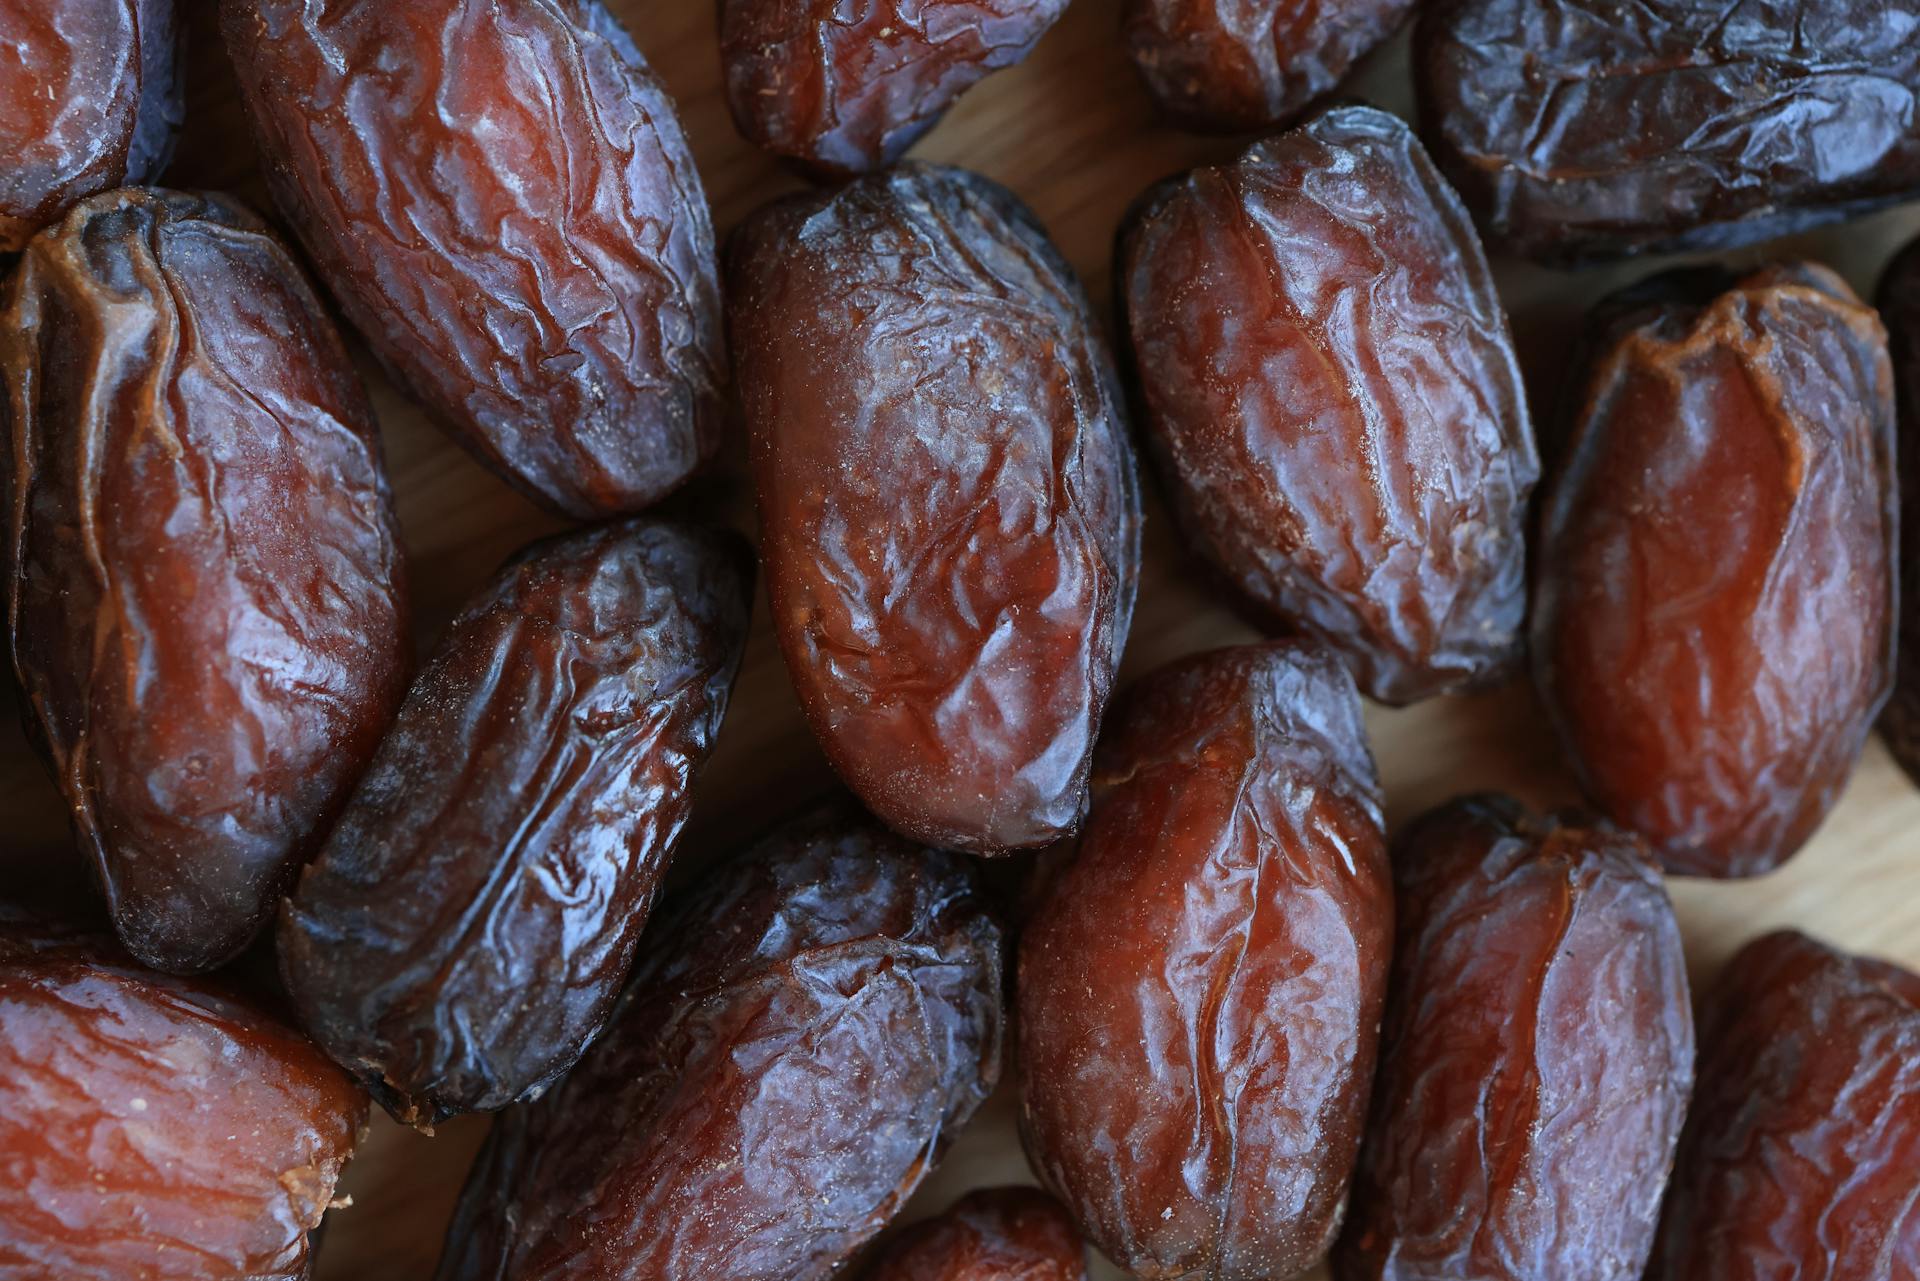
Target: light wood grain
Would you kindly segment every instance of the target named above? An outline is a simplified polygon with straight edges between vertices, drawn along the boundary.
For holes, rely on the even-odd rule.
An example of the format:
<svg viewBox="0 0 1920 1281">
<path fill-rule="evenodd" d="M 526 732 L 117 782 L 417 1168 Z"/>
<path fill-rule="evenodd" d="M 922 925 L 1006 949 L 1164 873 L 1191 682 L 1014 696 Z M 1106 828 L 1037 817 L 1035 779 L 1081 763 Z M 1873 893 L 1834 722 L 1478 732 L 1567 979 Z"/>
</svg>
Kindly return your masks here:
<svg viewBox="0 0 1920 1281">
<path fill-rule="evenodd" d="M 1112 237 L 1125 206 L 1151 181 L 1180 168 L 1230 157 L 1239 143 L 1184 134 L 1158 125 L 1117 43 L 1118 0 L 1079 0 L 1028 62 L 977 87 L 916 154 L 975 168 L 1009 185 L 1036 209 L 1105 311 Z M 1920 798 L 1875 742 L 1840 807 L 1809 848 L 1779 874 L 1740 884 L 1675 883 L 1695 982 L 1702 984 L 1745 938 L 1790 923 L 1848 947 L 1920 965 Z M 363 360 L 379 413 L 412 566 L 421 646 L 510 550 L 555 526 L 445 440 Z M 1372 708 L 1368 718 L 1394 824 L 1459 792 L 1499 788 L 1544 806 L 1577 799 L 1529 689 L 1520 685 L 1479 697 L 1441 700 L 1401 712 Z M 487 1122 L 468 1117 L 424 1139 L 380 1119 L 344 1182 L 355 1204 L 329 1217 L 317 1281 L 421 1281 L 431 1273 L 447 1214 Z M 721 746 L 700 785 L 695 818 L 679 863 L 683 872 L 729 848 L 832 780 L 801 720 L 768 628 L 763 598 Z M 711 0 L 611 0 L 678 100 L 723 235 L 760 201 L 799 184 L 735 134 L 721 96 Z M 1252 635 L 1197 585 L 1161 511 L 1152 506 L 1140 603 L 1124 666 L 1129 677 L 1180 654 Z M 233 190 L 264 211 L 265 200 L 205 2 L 192 9 L 192 95 L 186 144 L 169 182 Z M 1549 402 L 1580 312 L 1597 294 L 1653 269 L 1645 262 L 1575 276 L 1500 262 L 1497 266 L 1537 406 Z M 11 829 L 15 875 L 71 864 L 59 799 L 17 732 L 1 741 L 0 810 Z M 908 1208 L 911 1216 L 936 1211 L 972 1184 L 1029 1180 L 1013 1129 L 1013 1101 L 1003 1089 Z M 1865 293 L 1891 248 L 1920 230 L 1920 212 L 1909 208 L 1785 244 L 1784 250 L 1824 257 Z M 753 527 L 737 438 L 725 468 L 672 503 L 674 511 Z M 1352 89 L 1403 114 L 1411 110 L 1403 38 L 1373 58 Z"/>
</svg>

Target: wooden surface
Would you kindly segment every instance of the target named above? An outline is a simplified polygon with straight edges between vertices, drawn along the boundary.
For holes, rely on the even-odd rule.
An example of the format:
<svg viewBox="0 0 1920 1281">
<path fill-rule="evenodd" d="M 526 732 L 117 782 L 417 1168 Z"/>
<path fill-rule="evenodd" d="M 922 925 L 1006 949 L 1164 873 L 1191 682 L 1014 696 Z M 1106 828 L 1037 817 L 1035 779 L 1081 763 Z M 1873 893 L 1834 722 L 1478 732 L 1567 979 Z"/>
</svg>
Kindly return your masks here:
<svg viewBox="0 0 1920 1281">
<path fill-rule="evenodd" d="M 1033 206 L 1084 278 L 1103 316 L 1110 300 L 1108 264 L 1113 231 L 1126 204 L 1150 181 L 1187 166 L 1229 158 L 1239 142 L 1190 136 L 1158 125 L 1116 41 L 1119 0 L 1079 0 L 1027 63 L 979 85 L 915 154 L 975 168 L 1010 186 Z M 1760 881 L 1674 884 L 1697 988 L 1749 936 L 1789 923 L 1848 947 L 1920 965 L 1920 798 L 1874 742 L 1838 811 L 1787 869 Z M 556 527 L 444 439 L 363 360 L 375 396 L 412 569 L 421 646 L 510 550 Z M 1502 788 L 1542 806 L 1576 799 L 1530 690 L 1523 684 L 1490 694 L 1368 714 L 1393 824 L 1463 791 Z M 316 1272 L 318 1281 L 422 1281 L 431 1274 L 445 1221 L 486 1120 L 467 1117 L 423 1138 L 380 1118 L 342 1185 L 354 1204 L 330 1216 Z M 678 861 L 681 873 L 731 847 L 832 780 L 800 717 L 769 632 L 763 596 L 721 744 L 699 787 L 694 821 Z M 720 93 L 712 0 L 610 0 L 677 99 L 723 235 L 759 202 L 799 183 L 735 134 Z M 1161 509 L 1150 504 L 1145 572 L 1123 675 L 1130 678 L 1175 655 L 1251 637 L 1251 633 L 1197 587 Z M 189 0 L 192 90 L 185 142 L 170 184 L 227 189 L 268 211 L 205 0 Z M 1497 263 L 1536 407 L 1549 403 L 1574 323 L 1596 295 L 1654 268 L 1649 261 L 1573 276 L 1511 263 Z M 9 866 L 52 875 L 72 864 L 58 796 L 7 716 L 0 807 L 13 841 Z M 1013 1101 L 1004 1089 L 915 1198 L 908 1215 L 931 1213 L 974 1184 L 1030 1180 L 1013 1131 Z M 1825 258 L 1865 293 L 1891 249 L 1920 230 L 1920 209 L 1906 209 L 1787 243 L 1786 250 Z M 736 432 L 725 468 L 669 505 L 685 514 L 753 527 Z M 1352 90 L 1402 114 L 1411 110 L 1404 37 L 1372 59 Z"/>
</svg>

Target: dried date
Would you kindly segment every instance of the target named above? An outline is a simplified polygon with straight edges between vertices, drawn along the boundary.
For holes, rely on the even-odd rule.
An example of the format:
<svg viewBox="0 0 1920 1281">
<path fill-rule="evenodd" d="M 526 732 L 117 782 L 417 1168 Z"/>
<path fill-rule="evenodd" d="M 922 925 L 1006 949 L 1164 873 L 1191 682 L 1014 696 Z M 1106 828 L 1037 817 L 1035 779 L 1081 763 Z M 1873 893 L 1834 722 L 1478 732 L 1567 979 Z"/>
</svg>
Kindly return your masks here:
<svg viewBox="0 0 1920 1281">
<path fill-rule="evenodd" d="M 738 129 L 747 139 L 824 177 L 845 177 L 890 165 L 934 125 L 962 93 L 990 73 L 1019 63 L 1065 10 L 1065 0 L 883 0 L 852 9 L 836 0 L 720 0 L 720 41 L 727 100 Z"/>
<path fill-rule="evenodd" d="M 1030 1186 L 973 1190 L 940 1216 L 912 1226 L 893 1239 L 863 1275 L 863 1281 L 1087 1281 L 1085 1249 L 1069 1216 L 1053 1198 Z"/>
<path fill-rule="evenodd" d="M 1549 261 L 1682 249 L 1722 248 L 1782 235 L 1920 193 L 1920 5 L 1908 0 L 1763 0 L 1739 7 L 1666 2 L 1627 9 L 1614 0 L 1439 0 L 1421 10 L 1413 60 L 1424 129 L 1442 166 L 1495 242 L 1512 251 Z"/>
<path fill-rule="evenodd" d="M 920 842 L 987 854 L 1045 844 L 1073 828 L 1084 809 L 1088 762 L 1131 615 L 1139 560 L 1140 499 L 1113 371 L 1077 280 L 1028 211 L 1005 189 L 961 170 L 910 164 L 833 191 L 777 201 L 751 218 L 728 245 L 729 313 L 756 482 L 763 554 L 776 632 L 805 714 L 840 774 L 881 819 Z"/>
<path fill-rule="evenodd" d="M 79 842 L 130 952 L 154 967 L 188 973 L 226 961 L 254 937 L 294 867 L 312 852 L 374 748 L 403 691 L 407 656 L 401 553 L 371 413 L 348 356 L 316 296 L 280 242 L 249 214 L 214 197 L 131 189 L 91 198 L 31 243 L 0 313 L 1 421 L 11 437 L 9 630 L 30 724 L 69 807 Z"/>
<path fill-rule="evenodd" d="M 1525 517 L 1539 466 L 1507 323 L 1469 220 L 1402 122 L 1370 107 L 1340 107 L 1252 148 L 1231 165 L 1197 171 L 1151 190 L 1136 207 L 1121 241 L 1121 286 L 1152 451 L 1190 544 L 1268 621 L 1324 639 L 1349 659 L 1365 692 L 1394 704 L 1497 679 L 1518 667 L 1526 602 Z"/>
<path fill-rule="evenodd" d="M 750 609 L 750 551 L 737 537 L 649 521 L 595 528 L 527 549 L 462 613 L 409 694 L 371 766 L 283 912 L 279 937 L 282 971 L 305 1028 L 400 1121 L 427 1126 L 458 1111 L 493 1110 L 539 1092 L 574 1062 L 611 1010 L 689 809 L 690 785 L 712 749 L 743 648 Z"/>
<path fill-rule="evenodd" d="M 344 310 L 385 365 L 480 460 L 540 503 L 583 520 L 638 510 L 672 490 L 717 452 L 725 360 L 711 223 L 704 193 L 671 102 L 630 38 L 597 0 L 411 0 L 403 5 L 340 0 L 221 0 L 222 24 L 274 195 Z"/>
<path fill-rule="evenodd" d="M 330 1205 L 335 1183 L 366 1121 L 366 1100 L 326 1058 L 292 1030 L 210 982 L 175 978 L 141 969 L 107 942 L 0 910 L 0 1170 L 0 1274 L 23 1281 L 207 1281 L 208 1277 L 290 1281 L 307 1276 L 308 1236 Z"/>
<path fill-rule="evenodd" d="M 56 221 L 78 201 L 113 188 L 150 182 L 167 163 L 182 114 L 178 32 L 173 0 L 0 0 L 0 148 L 0 254 L 18 252 L 37 230 Z"/>
<path fill-rule="evenodd" d="M 1531 648 L 1538 686 L 1590 798 L 1611 820 L 1643 833 L 1673 873 L 1747 877 L 1775 868 L 1801 846 L 1838 798 L 1890 687 L 1893 651 L 1895 502 L 1891 373 L 1881 324 L 1833 272 L 1805 263 L 1771 266 L 1739 278 L 1711 269 L 1670 272 L 1602 302 L 1589 323 L 1591 356 L 1575 385 L 1569 454 L 1545 504 Z"/>
<path fill-rule="evenodd" d="M 539 1102 L 503 1113 L 476 1162 L 449 1233 L 439 1281 L 527 1281 L 564 1276 L 579 1281 L 820 1281 L 846 1260 L 893 1215 L 996 1082 L 1001 1044 L 1002 941 L 963 859 L 913 847 L 863 818 L 828 812 L 788 825 L 713 874 L 645 937 L 634 978 L 608 1030 L 573 1072 Z"/>
<path fill-rule="evenodd" d="M 1361 1135 L 1386 987 L 1393 907 L 1376 772 L 1365 742 L 1358 694 L 1337 656 L 1318 644 L 1289 641 L 1206 653 L 1158 670 L 1125 696 L 1103 738 L 1095 765 L 1093 809 L 1077 855 L 1053 882 L 1021 940 L 1017 997 L 1024 1138 L 1036 1172 L 1065 1202 L 1092 1243 L 1135 1276 L 1251 1281 L 1292 1275 L 1314 1263 L 1332 1243 Z"/>
<path fill-rule="evenodd" d="M 1473 797 L 1444 806 L 1418 820 L 1395 844 L 1397 936 L 1372 1109 L 1335 1264 L 1340 1281 L 1422 1281 L 1426 1279 L 1636 1281 L 1648 1260 L 1692 1082 L 1694 1037 L 1680 930 L 1650 852 L 1639 838 L 1614 828 L 1534 818 L 1505 797 Z"/>
<path fill-rule="evenodd" d="M 1821 1278 L 1825 1281 L 1914 1281 L 1920 1270 L 1920 976 L 1888 963 L 1848 956 L 1797 933 L 1779 931 L 1752 942 L 1730 961 L 1703 1014 L 1699 1080 L 1648 1281 L 1751 1281 L 1756 1278 Z"/>
<path fill-rule="evenodd" d="M 1413 9 L 1410 0 L 1166 0 L 1128 0 L 1123 31 L 1129 53 L 1150 94 L 1165 114 L 1196 128 L 1227 131 L 1265 130 L 1280 124 L 1335 88 L 1361 58 L 1393 34 Z"/>
<path fill-rule="evenodd" d="M 1895 758 L 1911 778 L 1920 783 L 1920 239 L 1899 254 L 1883 275 L 1878 295 L 1879 311 L 1889 331 L 1889 347 L 1895 375 L 1898 425 L 1896 455 L 1902 516 L 1900 531 L 1897 659 L 1893 690 L 1880 721 L 1881 734 Z"/>
</svg>

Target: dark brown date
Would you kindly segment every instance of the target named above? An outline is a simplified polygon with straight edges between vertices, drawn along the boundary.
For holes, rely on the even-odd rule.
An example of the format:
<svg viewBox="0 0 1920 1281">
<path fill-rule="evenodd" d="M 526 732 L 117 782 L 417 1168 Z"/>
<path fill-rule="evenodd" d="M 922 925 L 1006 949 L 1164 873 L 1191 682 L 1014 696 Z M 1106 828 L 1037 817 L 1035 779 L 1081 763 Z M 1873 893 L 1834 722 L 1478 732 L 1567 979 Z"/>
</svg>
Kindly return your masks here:
<svg viewBox="0 0 1920 1281">
<path fill-rule="evenodd" d="M 1693 1027 L 1680 932 L 1652 855 L 1640 838 L 1614 828 L 1534 818 L 1505 797 L 1473 797 L 1443 806 L 1413 824 L 1395 844 L 1396 946 L 1372 1109 L 1335 1264 L 1340 1281 L 1427 1281 L 1431 1279 L 1637 1281 L 1649 1256 L 1692 1082 Z"/>
<path fill-rule="evenodd" d="M 19 1281 L 206 1281 L 212 1278 L 287 1281 L 307 1277 L 308 1236 L 330 1205 L 336 1180 L 366 1121 L 366 1100 L 326 1058 L 295 1032 L 212 983 L 163 976 L 140 968 L 107 942 L 0 911 L 0 1240 L 0 1274 Z"/>
<path fill-rule="evenodd" d="M 582 520 L 636 511 L 674 489 L 718 450 L 725 360 L 711 223 L 705 196 L 671 102 L 627 34 L 596 0 L 221 0 L 222 25 L 275 197 L 346 313 L 385 365 L 476 457 L 538 502 Z"/>
<path fill-rule="evenodd" d="M 182 113 L 179 53 L 174 0 L 0 0 L 0 159 L 0 254 L 18 252 L 36 231 L 56 221 L 77 201 L 113 188 L 152 181 L 168 161 Z"/>
<path fill-rule="evenodd" d="M 1920 192 L 1920 9 L 1914 0 L 1760 0 L 1734 8 L 1673 0 L 1628 8 L 1616 0 L 1437 0 L 1421 9 L 1413 60 L 1424 129 L 1442 166 L 1497 245 L 1532 258 L 1565 261 L 1650 251 L 1731 247 L 1849 216 Z"/>
<path fill-rule="evenodd" d="M 250 215 L 214 197 L 130 189 L 89 199 L 31 243 L 0 312 L 1 419 L 10 437 L 9 631 L 30 725 L 70 809 L 78 839 L 127 947 L 146 964 L 183 973 L 212 967 L 239 952 L 265 921 L 290 872 L 312 852 L 373 750 L 403 692 L 407 658 L 401 555 L 371 413 L 352 366 L 323 308 L 281 243 Z"/>
<path fill-rule="evenodd" d="M 1032 1187 L 1005 1187 L 972 1191 L 940 1216 L 914 1225 L 896 1236 L 862 1275 L 864 1281 L 1087 1281 L 1085 1249 L 1069 1216 L 1054 1198 Z"/>
<path fill-rule="evenodd" d="M 1799 849 L 1838 798 L 1888 692 L 1892 672 L 1895 532 L 1892 382 L 1881 324 L 1833 272 L 1805 263 L 1770 266 L 1739 279 L 1711 269 L 1667 273 L 1603 302 L 1590 323 L 1590 357 L 1575 386 L 1569 453 L 1545 505 L 1532 644 L 1537 684 L 1590 798 L 1609 818 L 1646 836 L 1670 872 L 1741 877 L 1771 870 Z"/>
<path fill-rule="evenodd" d="M 1539 466 L 1507 323 L 1469 219 L 1399 119 L 1369 107 L 1338 107 L 1218 168 L 1203 169 L 1149 191 L 1136 208 L 1121 239 L 1121 284 L 1152 449 L 1187 539 L 1269 622 L 1326 640 L 1350 661 L 1363 691 L 1394 704 L 1497 679 L 1518 667 L 1526 599 L 1525 519 Z"/>
<path fill-rule="evenodd" d="M 817 814 L 790 824 L 712 874 L 645 938 L 633 979 L 607 1031 L 572 1073 L 539 1102 L 503 1113 L 476 1162 L 448 1237 L 440 1281 L 526 1281 L 563 1276 L 578 1281 L 813 1281 L 827 1276 L 884 1226 L 996 1083 L 1002 1034 L 1000 931 L 982 905 L 972 870 L 958 857 L 917 848 L 849 811 Z"/>
<path fill-rule="evenodd" d="M 985 854 L 1046 844 L 1075 827 L 1084 810 L 1089 757 L 1130 620 L 1139 563 L 1140 499 L 1113 369 L 1077 280 L 1028 211 L 1007 190 L 965 171 L 912 164 L 832 191 L 780 200 L 751 217 L 728 246 L 729 310 L 758 497 L 762 552 L 778 639 L 807 719 L 841 775 L 881 819 L 918 841 Z"/>
<path fill-rule="evenodd" d="M 1394 33 L 1413 9 L 1410 0 L 1180 0 L 1129 0 L 1124 19 L 1124 39 L 1136 67 L 1157 105 L 1173 119 L 1202 130 L 1247 131 L 1272 128 L 1334 89 L 1361 58 Z"/>
<path fill-rule="evenodd" d="M 1878 295 L 1879 311 L 1889 331 L 1889 346 L 1895 377 L 1898 426 L 1896 455 L 1902 515 L 1900 530 L 1897 663 L 1893 691 L 1880 720 L 1880 731 L 1894 757 L 1911 778 L 1920 783 L 1920 239 L 1900 253 L 1882 276 Z"/>
<path fill-rule="evenodd" d="M 1338 657 L 1318 644 L 1288 641 L 1203 654 L 1158 670 L 1126 695 L 1103 738 L 1095 766 L 1093 810 L 1076 856 L 1054 881 L 1021 940 L 1018 988 L 1023 1133 L 1034 1168 L 1068 1206 L 1092 1243 L 1137 1277 L 1256 1281 L 1291 1276 L 1315 1262 L 1333 1242 L 1361 1134 L 1388 974 L 1393 905 L 1376 773 L 1365 742 L 1358 695 Z"/>
<path fill-rule="evenodd" d="M 691 783 L 712 749 L 742 651 L 750 612 L 751 552 L 736 536 L 649 522 L 600 527 L 528 548 L 462 613 L 415 685 L 341 819 L 283 911 L 279 937 L 282 971 L 304 1027 L 400 1121 L 426 1126 L 459 1111 L 493 1110 L 538 1093 L 575 1061 L 611 1010 L 689 809 Z"/>
<path fill-rule="evenodd" d="M 986 75 L 1020 62 L 1066 9 L 1065 0 L 880 0 L 851 9 L 837 0 L 719 0 L 720 43 L 728 104 L 737 127 L 747 139 L 824 177 L 845 177 L 890 165 L 934 125 L 959 96 Z"/>
<path fill-rule="evenodd" d="M 1848 956 L 1794 932 L 1778 932 L 1753 941 L 1730 961 L 1703 1014 L 1699 1078 L 1648 1281 L 1916 1281 L 1920 1268 L 1920 976 L 1885 962 Z"/>
</svg>

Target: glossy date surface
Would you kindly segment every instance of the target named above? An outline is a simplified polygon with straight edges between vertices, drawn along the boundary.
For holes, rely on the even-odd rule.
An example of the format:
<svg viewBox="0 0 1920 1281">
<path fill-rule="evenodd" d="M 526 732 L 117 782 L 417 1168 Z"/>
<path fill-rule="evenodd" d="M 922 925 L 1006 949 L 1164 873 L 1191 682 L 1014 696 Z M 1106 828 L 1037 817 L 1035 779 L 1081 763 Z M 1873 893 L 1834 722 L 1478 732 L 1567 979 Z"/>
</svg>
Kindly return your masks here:
<svg viewBox="0 0 1920 1281">
<path fill-rule="evenodd" d="M 1911 1281 L 1920 1275 L 1920 976 L 1886 962 L 1845 955 L 1798 933 L 1782 931 L 1759 938 L 1731 959 L 1703 1012 L 1698 1085 L 1648 1281 Z"/>
<path fill-rule="evenodd" d="M 1071 1219 L 1057 1201 L 1032 1187 L 1000 1187 L 973 1190 L 940 1215 L 910 1226 L 886 1244 L 870 1267 L 861 1273 L 861 1281 L 1087 1281 L 1085 1249 Z"/>
<path fill-rule="evenodd" d="M 804 712 L 840 775 L 880 818 L 917 841 L 984 854 L 1044 845 L 1075 827 L 1084 809 L 1088 763 L 1131 616 L 1139 558 L 1140 499 L 1114 374 L 1077 280 L 1030 213 L 1002 188 L 966 171 L 912 164 L 829 191 L 767 205 L 737 232 L 727 250 L 730 319 L 757 490 L 763 558 L 777 635 Z"/>
<path fill-rule="evenodd" d="M 292 1281 L 307 1276 L 308 1234 L 325 1213 L 366 1118 L 366 1098 L 302 1036 L 211 982 L 164 976 L 139 967 L 109 942 L 0 909 L 0 1238 L 0 1274 L 28 1281 L 206 1281 L 210 1278 Z"/>
<path fill-rule="evenodd" d="M 1712 876 L 1753 876 L 1779 865 L 1802 845 L 1838 798 L 1890 687 L 1894 640 L 1895 507 L 1892 382 L 1884 333 L 1876 317 L 1827 269 L 1805 263 L 1768 266 L 1739 279 L 1711 269 L 1664 274 L 1604 301 L 1589 322 L 1590 357 L 1574 385 L 1569 455 L 1544 504 L 1531 646 L 1537 684 L 1591 801 L 1610 818 L 1645 835 L 1670 872 Z"/>
<path fill-rule="evenodd" d="M 837 0 L 719 0 L 721 53 L 728 103 L 738 129 L 751 141 L 824 177 L 845 177 L 890 165 L 935 124 L 961 94 L 988 74 L 1020 62 L 1066 8 L 1065 0 L 885 0 L 851 7 Z"/>
<path fill-rule="evenodd" d="M 20 251 L 34 232 L 58 220 L 77 201 L 113 188 L 150 182 L 167 163 L 182 115 L 180 57 L 174 0 L 0 0 L 0 159 L 0 254 Z"/>
<path fill-rule="evenodd" d="M 1095 801 L 1076 856 L 1052 883 L 1020 942 L 1017 1006 L 1023 1135 L 1035 1171 L 1065 1202 L 1092 1244 L 1135 1276 L 1250 1281 L 1293 1275 L 1317 1261 L 1332 1243 L 1361 1136 L 1390 961 L 1393 907 L 1376 772 L 1365 742 L 1359 698 L 1340 659 L 1320 645 L 1291 641 L 1210 652 L 1158 669 L 1124 696 L 1102 741 L 1095 768 Z"/>
<path fill-rule="evenodd" d="M 480 460 L 535 500 L 576 519 L 594 519 L 639 510 L 674 489 L 718 450 L 725 358 L 709 208 L 672 103 L 628 35 L 596 0 L 221 0 L 222 26 L 274 196 L 345 312 L 386 366 Z"/>
<path fill-rule="evenodd" d="M 1137 204 L 1121 240 L 1121 284 L 1150 447 L 1184 532 L 1197 552 L 1268 621 L 1324 639 L 1352 663 L 1363 692 L 1395 704 L 1498 679 L 1518 667 L 1526 602 L 1525 520 L 1539 465 L 1507 322 L 1469 219 L 1403 122 L 1371 107 L 1337 107 L 1225 164 L 1155 187 Z"/>
<path fill-rule="evenodd" d="M 607 1031 L 573 1072 L 538 1102 L 503 1113 L 476 1162 L 449 1233 L 439 1281 L 820 1281 L 849 1259 L 899 1208 L 997 1082 L 1002 1037 L 1002 942 L 969 866 L 958 857 L 917 848 L 847 808 L 791 822 L 713 873 L 645 936 L 631 984 Z"/>
<path fill-rule="evenodd" d="M 1413 61 L 1425 136 L 1493 242 L 1517 253 L 1548 261 L 1603 257 L 1652 250 L 1721 248 L 1774 237 L 1920 193 L 1920 5 L 1910 0 L 1766 0 L 1731 7 L 1672 0 L 1624 7 L 1616 0 L 1439 0 L 1421 10 Z"/>
<path fill-rule="evenodd" d="M 1885 270 L 1877 295 L 1878 308 L 1887 329 L 1895 379 L 1898 427 L 1896 454 L 1903 519 L 1900 529 L 1898 647 L 1894 688 L 1878 725 L 1883 739 L 1908 776 L 1920 782 L 1920 242 L 1909 244 Z"/>
<path fill-rule="evenodd" d="M 1268 129 L 1285 121 L 1338 86 L 1358 60 L 1395 32 L 1411 11 L 1413 0 L 1129 0 L 1122 22 L 1127 50 L 1155 102 L 1173 119 L 1197 128 L 1227 131 Z"/>
<path fill-rule="evenodd" d="M 0 313 L 1 418 L 10 436 L 9 632 L 30 726 L 69 808 L 77 838 L 127 947 L 146 964 L 187 973 L 226 961 L 253 938 L 298 862 L 310 854 L 374 749 L 403 691 L 408 658 L 400 546 L 371 413 L 351 363 L 325 311 L 282 244 L 252 216 L 216 197 L 131 189 L 89 199 L 30 245 Z"/>
<path fill-rule="evenodd" d="M 278 939 L 283 974 L 305 1027 L 401 1121 L 427 1126 L 455 1112 L 496 1109 L 541 1090 L 575 1060 L 610 1012 L 690 807 L 690 789 L 718 733 L 745 640 L 750 605 L 751 551 L 732 534 L 639 521 L 603 526 L 527 548 L 461 614 L 410 692 L 372 764 L 284 910 Z"/>
<path fill-rule="evenodd" d="M 1422 817 L 1395 841 L 1396 946 L 1372 1109 L 1334 1269 L 1341 1281 L 1416 1281 L 1444 1277 L 1521 1281 L 1560 1277 L 1597 1281 L 1637 1281 L 1649 1256 L 1692 1082 L 1693 1024 L 1679 927 L 1650 852 L 1642 840 L 1618 829 L 1533 816 L 1502 796 L 1458 800 Z"/>
</svg>

